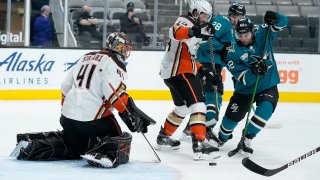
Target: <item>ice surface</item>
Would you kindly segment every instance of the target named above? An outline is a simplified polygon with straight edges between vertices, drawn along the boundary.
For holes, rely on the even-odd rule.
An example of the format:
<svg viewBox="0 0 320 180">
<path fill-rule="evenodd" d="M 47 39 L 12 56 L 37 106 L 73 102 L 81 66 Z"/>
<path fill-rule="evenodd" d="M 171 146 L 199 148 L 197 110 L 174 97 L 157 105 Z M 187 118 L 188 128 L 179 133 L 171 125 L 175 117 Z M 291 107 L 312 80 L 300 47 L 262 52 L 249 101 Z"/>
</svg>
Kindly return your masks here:
<svg viewBox="0 0 320 180">
<path fill-rule="evenodd" d="M 79 180 L 86 179 L 94 180 L 111 179 L 143 179 L 147 180 L 156 179 L 168 180 L 173 179 L 193 179 L 249 180 L 253 179 L 258 180 L 268 179 L 277 180 L 320 180 L 320 152 L 269 178 L 253 173 L 242 166 L 240 157 L 227 158 L 227 152 L 235 148 L 239 140 L 244 123 L 240 123 L 234 133 L 234 138 L 227 143 L 220 150 L 222 157 L 216 161 L 218 166 L 209 166 L 207 161 L 196 162 L 192 160 L 193 156 L 190 142 L 182 142 L 181 149 L 177 151 L 156 151 L 163 162 L 159 163 L 141 134 L 133 134 L 133 139 L 130 159 L 129 163 L 114 169 L 102 169 L 90 167 L 84 160 L 70 161 L 50 161 L 46 162 L 20 161 L 7 157 L 15 146 L 17 133 L 48 131 L 61 129 L 59 124 L 60 106 L 60 101 L 0 101 L 0 180 L 31 179 L 43 179 L 50 180 L 75 179 Z M 263 130 L 251 143 L 255 153 L 250 157 L 253 161 L 266 168 L 277 168 L 287 163 L 313 149 L 320 146 L 320 103 L 279 103 L 273 116 L 269 122 L 272 126 Z M 146 136 L 152 145 L 155 145 L 155 140 L 161 125 L 173 106 L 172 101 L 135 101 L 138 106 L 157 121 L 157 125 L 150 127 Z M 177 130 L 173 137 L 177 139 L 181 136 L 182 127 Z M 224 101 L 221 116 L 222 116 L 228 103 Z M 124 130 L 128 131 L 124 124 L 120 122 Z M 186 124 L 185 120 L 182 126 Z"/>
</svg>

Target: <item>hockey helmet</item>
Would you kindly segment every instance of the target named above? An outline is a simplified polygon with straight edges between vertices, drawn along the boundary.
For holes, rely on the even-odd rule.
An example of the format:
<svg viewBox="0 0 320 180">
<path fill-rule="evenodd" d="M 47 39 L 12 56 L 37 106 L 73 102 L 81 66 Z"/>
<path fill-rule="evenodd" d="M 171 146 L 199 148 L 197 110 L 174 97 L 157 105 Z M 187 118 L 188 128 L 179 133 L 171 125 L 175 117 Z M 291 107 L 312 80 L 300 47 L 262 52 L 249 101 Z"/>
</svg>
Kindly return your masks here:
<svg viewBox="0 0 320 180">
<path fill-rule="evenodd" d="M 132 45 L 131 41 L 130 41 L 125 33 L 121 32 L 113 32 L 107 37 L 106 42 L 106 48 L 110 49 L 120 55 L 124 60 L 128 58 L 130 54 L 132 49 Z"/>
<path fill-rule="evenodd" d="M 193 17 L 197 19 L 201 13 L 204 13 L 208 15 L 208 22 L 211 19 L 212 15 L 212 8 L 211 4 L 208 1 L 204 0 L 190 0 L 189 3 L 189 11 L 193 16 L 194 11 L 197 11 L 197 16 L 195 16 Z"/>
<path fill-rule="evenodd" d="M 246 14 L 245 5 L 240 3 L 234 2 L 233 2 L 229 8 L 228 13 L 229 16 L 244 16 Z"/>
<path fill-rule="evenodd" d="M 249 32 L 252 32 L 253 30 L 253 26 L 254 28 L 253 22 L 247 17 L 243 17 L 245 18 L 242 18 L 238 20 L 236 25 L 235 28 L 237 32 L 237 33 L 241 34 Z"/>
</svg>

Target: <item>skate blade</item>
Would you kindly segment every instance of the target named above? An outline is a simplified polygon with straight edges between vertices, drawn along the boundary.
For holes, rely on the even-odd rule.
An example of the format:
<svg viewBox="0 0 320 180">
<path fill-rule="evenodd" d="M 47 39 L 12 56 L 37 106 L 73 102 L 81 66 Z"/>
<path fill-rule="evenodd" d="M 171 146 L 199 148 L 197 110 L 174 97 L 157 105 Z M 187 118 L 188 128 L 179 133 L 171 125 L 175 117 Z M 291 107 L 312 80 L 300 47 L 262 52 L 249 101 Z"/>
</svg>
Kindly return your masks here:
<svg viewBox="0 0 320 180">
<path fill-rule="evenodd" d="M 182 141 L 189 142 L 193 141 L 192 140 L 191 136 L 187 135 L 183 133 L 180 138 L 179 140 Z"/>
<path fill-rule="evenodd" d="M 217 159 L 221 157 L 221 154 L 218 152 L 213 152 L 209 154 L 197 153 L 195 153 L 194 160 L 195 161 L 200 161 L 213 160 Z"/>
<path fill-rule="evenodd" d="M 16 146 L 12 152 L 10 153 L 9 157 L 13 157 L 17 158 L 18 157 L 20 153 L 20 149 L 22 148 L 26 148 L 27 147 L 29 143 L 27 141 L 23 141 L 21 140 Z"/>
<path fill-rule="evenodd" d="M 241 150 L 235 154 L 234 157 L 237 158 L 242 158 L 240 159 L 244 158 L 248 158 L 247 157 L 249 158 L 251 154 L 242 150 Z"/>
<path fill-rule="evenodd" d="M 156 144 L 156 147 L 155 145 L 154 149 L 159 151 L 160 150 L 179 150 L 180 148 L 180 146 L 176 146 L 174 147 L 167 145 L 162 145 Z"/>
<path fill-rule="evenodd" d="M 95 159 L 95 157 L 91 155 L 86 154 L 84 155 L 80 155 L 82 158 L 88 160 L 86 161 L 91 161 L 99 164 L 106 168 L 112 168 L 113 166 L 113 162 L 109 159 L 105 158 L 99 159 L 101 160 Z"/>
<path fill-rule="evenodd" d="M 205 139 L 205 142 L 211 146 L 216 147 L 214 148 L 219 148 L 220 147 L 217 142 L 211 139 L 209 140 Z"/>
</svg>

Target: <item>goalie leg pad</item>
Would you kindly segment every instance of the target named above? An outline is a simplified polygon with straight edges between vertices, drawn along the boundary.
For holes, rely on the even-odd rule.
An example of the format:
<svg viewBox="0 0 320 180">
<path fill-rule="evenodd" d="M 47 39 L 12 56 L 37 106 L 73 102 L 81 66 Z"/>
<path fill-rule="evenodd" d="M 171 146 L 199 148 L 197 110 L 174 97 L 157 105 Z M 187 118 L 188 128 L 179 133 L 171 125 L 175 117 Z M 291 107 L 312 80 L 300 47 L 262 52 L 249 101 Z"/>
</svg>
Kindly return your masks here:
<svg viewBox="0 0 320 180">
<path fill-rule="evenodd" d="M 131 134 L 130 134 L 126 132 L 122 132 L 124 133 L 120 136 L 112 137 L 105 137 L 105 138 L 100 140 L 100 141 L 93 149 L 89 151 L 83 156 L 82 157 L 86 159 L 90 165 L 98 166 L 98 165 L 94 163 L 100 163 L 102 167 L 115 167 L 119 166 L 120 164 L 124 164 L 129 162 L 129 158 L 130 154 L 132 137 Z M 112 161 L 112 166 L 110 166 L 109 160 L 111 163 Z M 96 160 L 91 160 L 94 158 Z"/>
<path fill-rule="evenodd" d="M 17 139 L 19 142 L 15 149 L 16 151 L 18 147 L 19 152 L 17 150 L 14 156 L 18 158 L 16 159 L 31 160 L 52 160 L 73 159 L 77 159 L 77 157 L 72 156 L 67 150 L 66 146 L 62 137 L 62 132 L 60 131 L 56 131 L 58 132 L 47 132 L 33 133 L 19 134 L 17 135 Z M 25 144 L 22 147 L 21 144 Z"/>
</svg>

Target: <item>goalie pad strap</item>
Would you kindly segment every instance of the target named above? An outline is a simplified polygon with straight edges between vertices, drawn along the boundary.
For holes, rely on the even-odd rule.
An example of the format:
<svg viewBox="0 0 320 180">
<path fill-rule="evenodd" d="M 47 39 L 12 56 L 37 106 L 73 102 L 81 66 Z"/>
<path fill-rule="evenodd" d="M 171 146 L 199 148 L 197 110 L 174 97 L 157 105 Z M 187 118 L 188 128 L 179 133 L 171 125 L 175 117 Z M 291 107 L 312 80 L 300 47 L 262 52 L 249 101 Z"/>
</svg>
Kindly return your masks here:
<svg viewBox="0 0 320 180">
<path fill-rule="evenodd" d="M 95 152 L 100 153 L 109 157 L 111 161 L 115 162 L 113 166 L 114 167 L 116 167 L 122 164 L 128 163 L 130 154 L 132 137 L 128 132 L 122 132 L 124 133 L 120 136 L 112 137 L 106 137 L 100 140 L 98 144 L 91 150 L 85 153 Z"/>
</svg>

